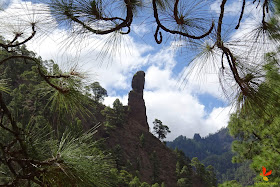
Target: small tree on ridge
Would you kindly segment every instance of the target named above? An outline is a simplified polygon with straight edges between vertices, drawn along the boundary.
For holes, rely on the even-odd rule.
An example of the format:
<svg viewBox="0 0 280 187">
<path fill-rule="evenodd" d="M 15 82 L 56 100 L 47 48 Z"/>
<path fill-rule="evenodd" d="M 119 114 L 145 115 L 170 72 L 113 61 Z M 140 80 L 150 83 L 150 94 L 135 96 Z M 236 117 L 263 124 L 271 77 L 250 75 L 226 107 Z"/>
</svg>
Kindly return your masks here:
<svg viewBox="0 0 280 187">
<path fill-rule="evenodd" d="M 167 133 L 168 133 L 172 132 L 170 131 L 168 126 L 162 124 L 161 120 L 155 119 L 154 123 L 153 121 L 154 126 L 153 128 L 155 133 L 157 134 L 158 138 L 158 139 L 162 139 L 162 140 L 166 138 Z"/>
</svg>

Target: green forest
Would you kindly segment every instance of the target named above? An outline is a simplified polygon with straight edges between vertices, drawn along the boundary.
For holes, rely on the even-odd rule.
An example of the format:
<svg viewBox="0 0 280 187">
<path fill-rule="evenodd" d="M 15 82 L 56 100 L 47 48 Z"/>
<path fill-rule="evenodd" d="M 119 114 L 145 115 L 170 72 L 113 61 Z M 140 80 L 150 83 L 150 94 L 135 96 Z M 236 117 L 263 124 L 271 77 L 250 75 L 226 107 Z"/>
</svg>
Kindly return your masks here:
<svg viewBox="0 0 280 187">
<path fill-rule="evenodd" d="M 44 3 L 54 17 L 58 27 L 68 30 L 75 36 L 116 34 L 125 35 L 130 33 L 133 22 L 139 16 L 139 11 L 148 7 L 155 26 L 153 38 L 157 44 L 161 44 L 165 38 L 178 37 L 186 41 L 190 45 L 209 37 L 213 39 L 206 47 L 198 56 L 203 57 L 219 53 L 220 57 L 221 73 L 225 77 L 220 77 L 223 90 L 227 96 L 225 83 L 229 81 L 236 86 L 236 92 L 231 101 L 233 110 L 227 127 L 205 137 L 195 134 L 192 139 L 180 136 L 173 141 L 164 141 L 168 133 L 172 133 L 167 124 L 156 118 L 153 123 L 153 133 L 149 131 L 143 94 L 145 73 L 139 70 L 133 77 L 127 105 L 123 105 L 119 98 L 114 100 L 112 107 L 103 105 L 104 98 L 110 94 L 98 81 L 85 82 L 85 74 L 74 69 L 65 72 L 53 59 L 42 59 L 39 54 L 28 49 L 28 45 L 37 35 L 40 30 L 37 20 L 33 20 L 26 24 L 21 32 L 11 32 L 0 37 L 0 186 L 7 187 L 21 186 L 66 187 L 70 186 L 89 187 L 205 187 L 280 186 L 280 100 L 279 41 L 280 37 L 279 30 L 280 0 L 244 0 L 237 21 L 236 30 L 242 23 L 246 3 L 250 2 L 257 8 L 261 7 L 261 23 L 251 43 L 256 43 L 264 38 L 257 38 L 265 35 L 267 40 L 278 47 L 264 54 L 260 64 L 247 63 L 248 58 L 239 57 L 235 49 L 225 41 L 223 31 L 226 0 L 219 1 L 219 10 L 218 19 L 196 18 L 184 13 L 182 1 L 153 0 L 148 3 L 140 0 L 128 0 L 113 2 L 98 0 L 51 0 Z M 173 24 L 168 24 L 162 15 L 167 11 Z M 0 2 L 0 12 L 5 12 L 5 7 Z M 42 13 L 47 9 L 42 7 Z M 124 12 L 119 12 L 120 6 Z M 104 49 L 106 54 L 109 49 Z"/>
</svg>

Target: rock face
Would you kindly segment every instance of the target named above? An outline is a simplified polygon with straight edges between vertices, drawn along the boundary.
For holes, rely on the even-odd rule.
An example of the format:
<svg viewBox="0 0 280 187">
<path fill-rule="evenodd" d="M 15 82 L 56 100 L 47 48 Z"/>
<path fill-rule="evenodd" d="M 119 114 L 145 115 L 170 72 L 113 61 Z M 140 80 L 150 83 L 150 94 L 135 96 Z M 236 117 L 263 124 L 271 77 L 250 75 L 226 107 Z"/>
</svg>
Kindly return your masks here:
<svg viewBox="0 0 280 187">
<path fill-rule="evenodd" d="M 147 122 L 146 109 L 145 102 L 143 98 L 143 93 L 145 81 L 145 74 L 143 71 L 139 71 L 133 76 L 132 85 L 132 89 L 129 94 L 128 102 L 129 114 L 128 113 L 129 120 L 134 120 L 136 121 L 143 127 L 148 131 L 149 131 L 149 126 Z"/>
</svg>

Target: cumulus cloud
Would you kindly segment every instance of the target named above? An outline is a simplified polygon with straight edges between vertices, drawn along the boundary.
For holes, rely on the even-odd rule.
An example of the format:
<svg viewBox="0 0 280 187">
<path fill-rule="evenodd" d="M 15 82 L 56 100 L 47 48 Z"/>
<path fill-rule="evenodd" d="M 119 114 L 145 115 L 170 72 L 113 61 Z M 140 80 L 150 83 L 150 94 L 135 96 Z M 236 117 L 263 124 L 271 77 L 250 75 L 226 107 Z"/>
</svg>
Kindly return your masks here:
<svg viewBox="0 0 280 187">
<path fill-rule="evenodd" d="M 160 119 L 163 123 L 169 127 L 172 133 L 167 135 L 167 140 L 172 140 L 180 135 L 184 135 L 188 137 L 192 137 L 194 133 L 198 132 L 202 134 L 208 133 L 203 131 L 201 127 L 204 115 L 205 115 L 204 106 L 200 104 L 198 100 L 189 94 L 183 92 L 175 91 L 170 91 L 159 90 L 155 91 L 149 91 L 144 93 L 145 102 L 146 102 L 148 122 L 152 131 L 154 118 Z"/>
<path fill-rule="evenodd" d="M 181 83 L 183 84 L 183 88 L 185 89 L 192 90 L 193 93 L 198 94 L 209 94 L 213 96 L 226 102 L 227 101 L 223 94 L 219 79 L 219 71 L 221 59 L 218 55 L 216 59 L 208 58 L 210 59 L 198 58 L 194 59 L 194 61 L 183 69 L 180 76 L 181 76 Z"/>
<path fill-rule="evenodd" d="M 148 63 L 147 62 L 149 55 L 145 55 L 143 54 L 154 49 L 150 46 L 135 42 L 133 38 L 129 36 L 123 36 L 118 40 L 119 36 L 111 35 L 103 36 L 87 35 L 86 37 L 82 36 L 75 36 L 75 40 L 71 40 L 71 34 L 63 30 L 56 30 L 50 34 L 41 43 L 35 40 L 28 45 L 29 48 L 36 51 L 41 55 L 43 59 L 52 59 L 59 63 L 63 69 L 75 68 L 81 71 L 85 71 L 85 73 L 89 75 L 90 81 L 99 81 L 102 86 L 107 89 L 110 94 L 115 90 L 129 90 L 130 84 L 128 77 L 132 77 L 132 75 L 144 65 Z"/>
<path fill-rule="evenodd" d="M 150 31 L 148 28 L 148 26 L 146 24 L 142 23 L 143 24 L 139 24 L 135 25 L 137 24 L 132 24 L 132 31 L 136 33 L 138 36 L 142 37 Z"/>
<path fill-rule="evenodd" d="M 225 15 L 228 16 L 239 16 L 242 8 L 243 0 L 236 0 L 232 1 L 228 1 L 225 6 Z M 243 17 L 244 16 L 254 15 L 254 12 L 258 12 L 258 10 L 256 10 L 256 3 L 255 5 L 251 2 L 246 2 L 246 4 L 244 13 Z M 222 0 L 216 0 L 215 2 L 210 5 L 210 10 L 217 14 L 218 16 L 220 13 L 220 7 Z M 257 8 L 261 8 L 261 6 L 260 6 Z"/>
<path fill-rule="evenodd" d="M 149 91 L 144 93 L 145 102 L 146 102 L 148 120 L 151 131 L 153 127 L 153 122 L 155 118 L 159 119 L 166 125 L 171 129 L 171 133 L 167 135 L 167 140 L 172 140 L 181 135 L 188 136 L 186 137 L 192 138 L 195 133 L 200 133 L 201 136 L 205 136 L 210 133 L 214 133 L 218 131 L 221 127 L 226 127 L 229 119 L 230 111 L 230 107 L 221 108 L 213 108 L 212 112 L 209 114 L 205 111 L 205 107 L 197 98 L 193 96 L 189 93 L 177 91 L 164 91 L 161 90 L 157 91 Z"/>
<path fill-rule="evenodd" d="M 128 101 L 128 95 L 124 95 L 122 96 L 110 96 L 105 98 L 103 104 L 105 104 L 107 106 L 113 107 L 113 105 L 112 105 L 115 100 L 117 99 L 121 100 L 120 101 L 123 105 L 127 105 Z"/>
<path fill-rule="evenodd" d="M 210 114 L 206 113 L 205 107 L 193 93 L 197 93 L 197 89 L 179 89 L 178 84 L 178 79 L 171 73 L 176 62 L 174 58 L 175 56 L 175 50 L 172 54 L 168 48 L 167 49 L 163 49 L 157 54 L 152 57 L 155 62 L 160 60 L 161 64 L 154 64 L 147 69 L 146 76 L 146 85 L 145 87 L 147 91 L 144 92 L 144 98 L 146 103 L 148 120 L 151 130 L 153 127 L 153 122 L 155 118 L 162 120 L 163 123 L 170 127 L 172 133 L 167 136 L 167 140 L 172 140 L 181 134 L 191 138 L 194 133 L 199 133 L 203 136 L 205 136 L 209 133 L 213 133 L 222 127 L 227 125 L 229 113 L 227 109 L 223 110 L 225 108 L 214 108 Z M 159 54 L 166 54 L 166 58 L 162 59 Z"/>
<path fill-rule="evenodd" d="M 226 4 L 225 9 L 225 14 L 228 15 L 233 16 L 239 14 L 242 6 L 242 0 L 236 0 Z M 215 2 L 210 5 L 210 10 L 216 13 L 217 14 L 221 13 L 220 12 L 220 7 L 222 0 L 216 0 Z"/>
<path fill-rule="evenodd" d="M 204 119 L 204 122 L 205 132 L 213 133 L 217 131 L 217 129 L 221 129 L 222 127 L 226 127 L 228 123 L 230 115 L 234 110 L 231 106 L 226 106 L 228 107 L 223 107 L 213 108 L 212 112 Z"/>
</svg>

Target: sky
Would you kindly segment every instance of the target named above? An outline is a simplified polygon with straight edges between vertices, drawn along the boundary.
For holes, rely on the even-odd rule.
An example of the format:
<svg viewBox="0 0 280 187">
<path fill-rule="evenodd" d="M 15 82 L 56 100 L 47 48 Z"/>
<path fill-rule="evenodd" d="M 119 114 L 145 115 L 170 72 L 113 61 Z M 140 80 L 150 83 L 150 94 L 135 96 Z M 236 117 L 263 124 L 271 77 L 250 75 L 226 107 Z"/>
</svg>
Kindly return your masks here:
<svg viewBox="0 0 280 187">
<path fill-rule="evenodd" d="M 141 20 L 132 24 L 130 35 L 123 36 L 117 35 L 98 36 L 91 34 L 74 35 L 63 28 L 59 27 L 49 11 L 43 12 L 47 19 L 41 15 L 39 9 L 43 7 L 48 10 L 47 6 L 42 3 L 35 4 L 29 1 L 13 0 L 0 0 L 0 6 L 6 10 L 0 13 L 0 18 L 7 17 L 10 19 L 0 19 L 0 34 L 9 38 L 8 32 L 16 30 L 28 31 L 28 25 L 19 25 L 23 21 L 38 20 L 39 30 L 35 39 L 27 44 L 28 49 L 33 50 L 45 60 L 52 59 L 66 71 L 74 70 L 84 72 L 88 83 L 98 81 L 109 92 L 104 101 L 105 105 L 112 106 L 113 101 L 118 97 L 125 106 L 128 100 L 128 94 L 131 89 L 131 81 L 133 76 L 137 71 L 142 70 L 146 73 L 144 96 L 147 111 L 148 123 L 152 132 L 154 119 L 159 119 L 172 131 L 167 136 L 166 140 L 170 141 L 181 135 L 191 139 L 196 132 L 203 137 L 216 132 L 223 127 L 226 127 L 229 120 L 230 113 L 234 112 L 232 101 L 225 97 L 219 83 L 218 69 L 222 60 L 218 57 L 205 62 L 203 58 L 193 59 L 197 52 L 185 46 L 183 41 L 179 38 L 163 37 L 163 44 L 157 45 L 153 37 L 155 28 L 154 22 L 149 20 L 145 22 Z M 242 0 L 231 0 L 226 5 L 226 14 L 224 32 L 228 41 L 240 39 L 254 23 L 259 16 L 255 5 L 249 3 L 246 7 L 246 12 L 240 30 L 234 31 L 235 24 L 238 19 L 242 4 Z M 222 0 L 211 0 L 208 5 L 206 14 L 216 19 L 220 11 L 219 4 Z M 31 12 L 30 16 L 25 16 L 27 11 Z M 36 17 L 34 13 L 39 13 Z M 115 40 L 111 41 L 113 36 Z M 153 13 L 148 11 L 146 13 Z"/>
</svg>

